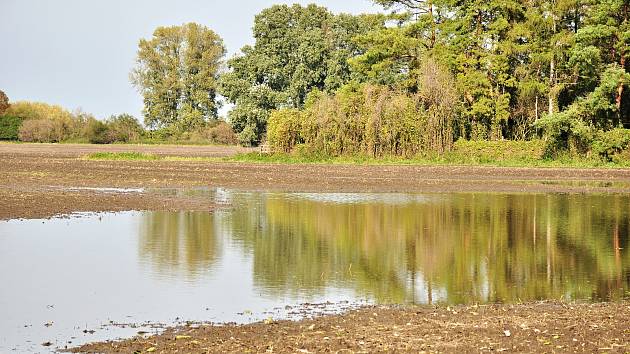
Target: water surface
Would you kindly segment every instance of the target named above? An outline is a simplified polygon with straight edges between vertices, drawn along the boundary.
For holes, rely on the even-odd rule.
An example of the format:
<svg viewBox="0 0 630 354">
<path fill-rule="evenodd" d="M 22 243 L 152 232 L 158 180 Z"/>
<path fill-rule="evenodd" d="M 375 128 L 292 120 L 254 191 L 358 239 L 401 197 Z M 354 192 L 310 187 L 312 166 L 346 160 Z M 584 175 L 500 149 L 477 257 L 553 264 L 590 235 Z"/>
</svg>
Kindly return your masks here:
<svg viewBox="0 0 630 354">
<path fill-rule="evenodd" d="M 547 299 L 614 301 L 628 295 L 630 284 L 630 196 L 610 194 L 379 194 L 251 193 L 221 190 L 211 191 L 169 191 L 204 195 L 230 207 L 214 213 L 166 212 L 91 214 L 69 219 L 8 221 L 0 224 L 0 352 L 48 351 L 41 343 L 49 341 L 56 347 L 136 334 L 139 328 L 122 328 L 111 323 L 177 323 L 182 320 L 244 323 L 269 317 L 290 317 L 291 307 L 305 302 L 438 303 L 514 302 Z"/>
</svg>

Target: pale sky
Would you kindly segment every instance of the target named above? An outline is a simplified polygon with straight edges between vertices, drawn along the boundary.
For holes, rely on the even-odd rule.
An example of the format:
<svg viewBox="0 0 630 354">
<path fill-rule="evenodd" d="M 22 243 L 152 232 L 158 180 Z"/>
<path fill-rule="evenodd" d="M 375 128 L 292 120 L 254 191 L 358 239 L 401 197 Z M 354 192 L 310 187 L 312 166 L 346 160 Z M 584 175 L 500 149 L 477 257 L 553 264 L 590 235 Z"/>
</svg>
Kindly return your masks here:
<svg viewBox="0 0 630 354">
<path fill-rule="evenodd" d="M 196 22 L 212 29 L 223 38 L 230 57 L 246 44 L 252 44 L 252 28 L 255 15 L 265 8 L 274 4 L 285 3 L 316 4 L 327 7 L 334 12 L 358 13 L 382 10 L 369 0 L 313 0 L 309 1 L 259 0 L 61 0 L 0 0 L 0 90 L 4 90 L 11 101 L 28 100 L 58 104 L 70 110 L 80 108 L 101 118 L 120 113 L 130 113 L 141 119 L 142 99 L 129 82 L 128 75 L 134 64 L 138 41 L 142 38 L 149 38 L 156 27 L 182 24 L 188 22 Z"/>
</svg>

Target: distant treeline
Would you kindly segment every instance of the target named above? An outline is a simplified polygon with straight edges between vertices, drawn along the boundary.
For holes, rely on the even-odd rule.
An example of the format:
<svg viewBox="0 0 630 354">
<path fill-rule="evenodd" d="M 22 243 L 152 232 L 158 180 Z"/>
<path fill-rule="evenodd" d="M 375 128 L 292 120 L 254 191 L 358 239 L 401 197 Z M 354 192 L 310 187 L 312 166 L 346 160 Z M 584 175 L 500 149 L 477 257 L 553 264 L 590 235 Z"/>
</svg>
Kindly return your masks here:
<svg viewBox="0 0 630 354">
<path fill-rule="evenodd" d="M 489 0 L 485 1 L 417 0 L 374 0 L 385 8 L 385 14 L 337 15 L 318 5 L 275 5 L 257 14 L 253 27 L 254 44 L 243 47 L 239 54 L 224 62 L 226 52 L 221 38 L 207 27 L 193 23 L 156 29 L 152 38 L 140 40 L 137 63 L 130 77 L 144 99 L 144 122 L 148 131 L 173 137 L 203 131 L 218 121 L 222 98 L 233 106 L 226 118 L 241 144 L 256 145 L 268 141 L 274 151 L 319 153 L 337 155 L 354 154 L 407 156 L 448 151 L 457 139 L 487 141 L 544 139 L 548 157 L 560 154 L 600 155 L 607 159 L 626 151 L 630 143 L 630 120 L 628 56 L 630 52 L 630 0 Z"/>
<path fill-rule="evenodd" d="M 53 143 L 62 142 L 76 142 L 100 144 L 121 143 L 154 143 L 179 141 L 199 143 L 232 144 L 237 143 L 235 134 L 227 123 L 220 121 L 209 122 L 200 128 L 185 134 L 180 134 L 175 137 L 167 131 L 156 131 L 146 130 L 135 117 L 128 114 L 114 115 L 105 120 L 98 120 L 93 115 L 80 111 L 71 112 L 59 106 L 42 103 L 21 101 L 9 104 L 5 94 L 0 90 L 0 140 L 18 140 L 24 142 Z"/>
</svg>

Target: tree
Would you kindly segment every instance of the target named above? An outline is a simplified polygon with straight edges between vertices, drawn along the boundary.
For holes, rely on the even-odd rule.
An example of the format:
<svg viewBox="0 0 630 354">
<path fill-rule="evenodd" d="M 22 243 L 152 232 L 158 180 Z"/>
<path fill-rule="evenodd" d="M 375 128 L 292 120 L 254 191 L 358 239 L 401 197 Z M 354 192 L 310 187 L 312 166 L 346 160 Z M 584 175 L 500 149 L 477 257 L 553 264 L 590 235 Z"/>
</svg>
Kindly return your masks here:
<svg viewBox="0 0 630 354">
<path fill-rule="evenodd" d="M 334 15 L 325 8 L 314 5 L 300 6 L 275 5 L 264 10 L 256 16 L 254 27 L 255 45 L 242 47 L 240 55 L 228 61 L 230 72 L 223 75 L 220 81 L 220 92 L 235 106 L 228 117 L 236 132 L 240 134 L 241 141 L 246 144 L 259 143 L 266 130 L 266 123 L 271 111 L 278 108 L 301 108 L 304 104 L 307 94 L 314 89 L 333 92 L 351 79 L 351 72 L 347 60 L 361 52 L 351 39 L 358 34 L 383 25 L 376 16 L 368 16 Z"/>
<path fill-rule="evenodd" d="M 516 84 L 514 73 L 515 49 L 520 39 L 516 32 L 524 17 L 524 7 L 520 1 L 504 0 L 483 1 L 479 0 L 465 0 L 458 2 L 454 9 L 453 38 L 450 50 L 454 57 L 454 68 L 459 88 L 463 93 L 467 108 L 466 114 L 470 122 L 468 136 L 473 139 L 486 139 L 499 140 L 504 138 L 504 130 L 509 121 Z"/>
<path fill-rule="evenodd" d="M 624 114 L 623 110 L 624 96 L 627 96 L 625 88 L 627 84 L 626 77 L 628 69 L 628 57 L 630 53 L 630 0 L 605 0 L 596 2 L 587 8 L 584 24 L 576 33 L 576 41 L 571 58 L 571 62 L 579 74 L 583 88 L 587 91 L 597 91 L 598 86 L 605 91 L 612 81 L 616 81 L 614 96 L 616 126 L 623 120 L 630 124 L 628 117 L 622 117 Z M 611 72 L 616 72 L 616 77 L 610 77 Z"/>
<path fill-rule="evenodd" d="M 6 94 L 1 90 L 0 91 L 0 115 L 2 115 L 9 107 L 9 100 Z"/>
<path fill-rule="evenodd" d="M 119 115 L 114 115 L 109 118 L 106 123 L 109 129 L 109 133 L 111 137 L 112 141 L 126 142 L 138 140 L 142 135 L 144 130 L 137 119 L 133 116 L 128 114 L 121 114 Z"/>
<path fill-rule="evenodd" d="M 365 53 L 351 60 L 354 70 L 362 76 L 362 80 L 380 84 L 386 84 L 392 86 L 400 86 L 412 92 L 419 90 L 420 70 L 426 58 L 434 56 L 442 56 L 448 33 L 446 27 L 450 21 L 451 7 L 448 0 L 373 0 L 393 12 L 383 19 L 390 25 L 360 36 L 356 39 Z"/>
<path fill-rule="evenodd" d="M 96 119 L 90 119 L 87 123 L 86 130 L 88 141 L 92 144 L 109 144 L 114 141 L 110 133 L 110 130 L 107 124 L 103 122 Z"/>
<path fill-rule="evenodd" d="M 434 48 L 438 42 L 438 38 L 441 32 L 440 27 L 446 22 L 448 10 L 448 2 L 443 0 L 374 0 L 375 3 L 382 5 L 387 9 L 402 10 L 409 13 L 414 23 L 412 27 L 413 33 L 415 38 L 422 41 L 423 46 L 429 49 Z"/>
<path fill-rule="evenodd" d="M 11 104 L 4 114 L 17 117 L 24 121 L 22 128 L 24 128 L 24 136 L 34 136 L 28 131 L 33 131 L 37 132 L 32 140 L 22 140 L 26 141 L 54 142 L 68 139 L 79 135 L 80 127 L 81 123 L 76 116 L 61 106 L 37 102 L 19 101 Z M 29 121 L 37 121 L 37 123 L 31 123 L 25 124 Z M 53 131 L 43 133 L 47 129 Z"/>
<path fill-rule="evenodd" d="M 144 98 L 144 108 L 145 124 L 151 128 L 168 128 L 179 132 L 190 131 L 217 117 L 219 103 L 217 99 L 216 89 L 219 72 L 225 52 L 222 39 L 214 32 L 206 27 L 193 23 L 189 23 L 181 26 L 165 27 L 158 27 L 150 40 L 140 39 L 137 63 L 130 76 L 132 82 Z"/>
</svg>

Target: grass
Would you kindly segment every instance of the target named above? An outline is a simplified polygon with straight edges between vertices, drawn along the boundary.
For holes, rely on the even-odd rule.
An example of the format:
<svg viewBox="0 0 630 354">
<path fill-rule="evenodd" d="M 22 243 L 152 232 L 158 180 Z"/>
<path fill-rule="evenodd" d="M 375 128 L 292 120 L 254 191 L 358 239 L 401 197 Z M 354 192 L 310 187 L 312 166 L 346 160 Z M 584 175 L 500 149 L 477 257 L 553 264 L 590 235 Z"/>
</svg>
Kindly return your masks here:
<svg viewBox="0 0 630 354">
<path fill-rule="evenodd" d="M 562 155 L 552 159 L 544 158 L 544 142 L 539 140 L 526 142 L 508 141 L 489 142 L 485 141 L 457 141 L 453 150 L 442 155 L 429 154 L 407 158 L 398 156 L 373 157 L 362 155 L 354 155 L 334 157 L 318 154 L 280 153 L 269 154 L 251 153 L 239 154 L 228 158 L 194 157 L 165 156 L 133 152 L 102 152 L 89 154 L 85 158 L 92 160 L 130 160 L 147 161 L 162 160 L 167 161 L 230 162 L 294 164 L 330 164 L 365 165 L 446 165 L 517 167 L 579 168 L 630 168 L 630 161 L 623 160 L 617 163 L 605 161 L 597 157 L 583 157 L 567 155 Z"/>
<path fill-rule="evenodd" d="M 304 164 L 339 164 L 362 165 L 418 165 L 422 166 L 435 165 L 491 166 L 504 167 L 551 167 L 592 168 L 613 168 L 630 167 L 630 164 L 619 164 L 593 159 L 579 159 L 571 158 L 549 159 L 491 159 L 483 157 L 465 158 L 452 154 L 448 154 L 438 157 L 421 157 L 405 158 L 392 156 L 376 158 L 364 156 L 321 157 L 317 156 L 303 156 L 287 154 L 265 154 L 252 153 L 248 154 L 240 154 L 227 161 L 259 163 Z"/>
<path fill-rule="evenodd" d="M 338 164 L 371 165 L 451 165 L 478 166 L 519 167 L 535 167 L 590 168 L 625 168 L 630 167 L 630 161 L 623 161 L 616 163 L 605 161 L 597 157 L 582 157 L 566 155 L 562 155 L 552 159 L 544 157 L 545 142 L 539 140 L 533 141 L 462 141 L 455 142 L 453 150 L 442 155 L 430 154 L 415 156 L 407 158 L 398 156 L 373 157 L 362 155 L 356 155 L 335 157 L 313 154 L 309 155 L 292 153 L 258 154 L 258 153 L 241 154 L 229 159 L 232 161 L 258 163 L 307 164 Z"/>
<path fill-rule="evenodd" d="M 91 160 L 103 160 L 126 161 L 146 161 L 161 160 L 165 158 L 162 156 L 137 152 L 94 152 L 96 153 L 91 153 L 85 156 L 86 159 Z"/>
<path fill-rule="evenodd" d="M 95 153 L 91 153 L 83 157 L 84 159 L 91 160 L 123 161 L 154 161 L 158 160 L 167 161 L 202 161 L 211 162 L 222 161 L 225 159 L 212 157 L 195 157 L 173 156 L 169 156 L 150 154 L 138 152 L 97 152 Z"/>
</svg>

